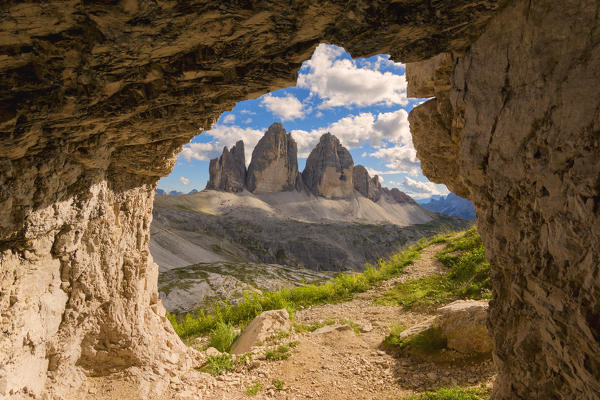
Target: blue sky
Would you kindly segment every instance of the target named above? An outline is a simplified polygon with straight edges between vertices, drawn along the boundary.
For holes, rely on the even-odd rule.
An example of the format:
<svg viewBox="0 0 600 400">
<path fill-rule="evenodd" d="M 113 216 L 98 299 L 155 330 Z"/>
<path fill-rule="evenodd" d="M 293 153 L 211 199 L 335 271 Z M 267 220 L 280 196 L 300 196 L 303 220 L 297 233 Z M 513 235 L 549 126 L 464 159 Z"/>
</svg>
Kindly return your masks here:
<svg viewBox="0 0 600 400">
<path fill-rule="evenodd" d="M 158 187 L 167 191 L 175 190 L 187 193 L 193 189 L 203 190 L 207 182 L 209 160 L 220 155 L 224 146 L 230 147 L 238 140 L 244 140 L 246 155 L 248 164 L 254 147 L 272 122 L 281 122 L 298 144 L 299 169 L 303 170 L 307 156 L 325 131 L 333 133 L 351 153 L 355 163 L 366 166 L 371 175 L 379 174 L 383 186 L 396 187 L 417 199 L 448 193 L 446 186 L 433 184 L 423 176 L 411 139 L 407 117 L 410 110 L 425 99 L 407 99 L 406 94 L 405 68 L 403 64 L 393 62 L 385 55 L 353 60 L 343 48 L 322 44 L 315 51 L 311 59 L 304 62 L 298 74 L 297 85 L 267 94 L 257 99 L 239 102 L 231 112 L 224 113 L 210 131 L 206 131 L 196 137 L 183 149 L 171 174 L 159 181 Z"/>
</svg>

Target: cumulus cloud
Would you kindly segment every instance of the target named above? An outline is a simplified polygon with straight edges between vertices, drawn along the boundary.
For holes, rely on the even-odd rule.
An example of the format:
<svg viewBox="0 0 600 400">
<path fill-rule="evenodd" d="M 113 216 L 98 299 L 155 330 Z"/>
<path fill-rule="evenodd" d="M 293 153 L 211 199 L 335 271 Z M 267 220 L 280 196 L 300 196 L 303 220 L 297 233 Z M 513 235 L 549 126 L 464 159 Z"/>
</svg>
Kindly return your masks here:
<svg viewBox="0 0 600 400">
<path fill-rule="evenodd" d="M 381 148 L 372 153 L 368 153 L 369 156 L 382 159 L 386 162 L 385 166 L 400 173 L 406 173 L 416 177 L 421 174 L 420 163 L 416 155 L 416 151 L 411 143 L 405 145 Z"/>
<path fill-rule="evenodd" d="M 190 183 L 190 180 L 182 176 L 178 178 L 180 179 L 179 180 L 182 184 L 187 185 Z"/>
<path fill-rule="evenodd" d="M 309 153 L 317 144 L 321 135 L 327 132 L 334 134 L 347 149 L 358 148 L 368 144 L 375 147 L 382 146 L 385 142 L 397 145 L 412 145 L 408 120 L 408 113 L 402 109 L 393 112 L 374 114 L 370 112 L 347 116 L 325 127 L 314 129 L 310 131 L 300 130 L 293 130 L 292 134 L 298 145 L 299 158 L 307 157 Z"/>
<path fill-rule="evenodd" d="M 262 97 L 261 104 L 268 110 L 275 115 L 279 116 L 283 121 L 296 119 L 299 118 L 303 118 L 306 110 L 303 104 L 294 96 L 289 93 L 282 97 L 277 97 L 271 94 L 268 94 Z"/>
<path fill-rule="evenodd" d="M 265 131 L 249 128 L 242 128 L 238 126 L 229 126 L 217 125 L 209 131 L 204 132 L 203 135 L 211 136 L 214 140 L 207 143 L 191 143 L 185 146 L 181 154 L 184 159 L 189 162 L 193 160 L 202 160 L 206 161 L 220 156 L 224 146 L 230 148 L 239 140 L 244 140 L 245 155 L 246 163 L 249 164 L 253 148 L 263 135 Z"/>
<path fill-rule="evenodd" d="M 344 53 L 344 49 L 336 46 L 322 44 L 317 47 L 310 60 L 306 61 L 298 77 L 297 86 L 311 90 L 311 95 L 316 95 L 325 101 L 318 107 L 323 108 L 354 105 L 359 106 L 368 106 L 378 104 L 390 106 L 397 104 L 404 105 L 408 104 L 406 89 L 407 85 L 405 76 L 386 71 L 380 71 L 384 66 L 389 65 L 383 60 L 378 60 L 372 63 L 364 63 L 360 66 L 353 60 L 340 58 Z"/>
<path fill-rule="evenodd" d="M 229 114 L 225 116 L 223 120 L 223 123 L 229 124 L 235 122 L 235 115 L 233 114 Z"/>
<path fill-rule="evenodd" d="M 398 184 L 399 188 L 405 192 L 412 197 L 419 198 L 424 198 L 429 197 L 433 195 L 447 195 L 449 192 L 444 185 L 440 185 L 427 181 L 428 182 L 418 181 L 413 179 L 409 177 L 405 177 L 403 182 Z"/>
</svg>

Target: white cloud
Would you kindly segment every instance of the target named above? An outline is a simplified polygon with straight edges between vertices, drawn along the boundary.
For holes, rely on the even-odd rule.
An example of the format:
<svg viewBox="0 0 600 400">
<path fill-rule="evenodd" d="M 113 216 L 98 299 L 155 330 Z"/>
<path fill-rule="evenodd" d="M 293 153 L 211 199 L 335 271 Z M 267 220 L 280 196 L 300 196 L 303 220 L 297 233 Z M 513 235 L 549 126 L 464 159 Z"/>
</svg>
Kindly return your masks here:
<svg viewBox="0 0 600 400">
<path fill-rule="evenodd" d="M 402 183 L 395 182 L 399 187 L 402 190 L 412 197 L 417 198 L 424 198 L 429 197 L 433 195 L 447 195 L 449 192 L 444 185 L 440 185 L 427 181 L 428 182 L 418 181 L 413 179 L 409 177 L 405 177 Z"/>
<path fill-rule="evenodd" d="M 263 135 L 265 131 L 249 128 L 243 128 L 236 126 L 230 126 L 216 125 L 212 130 L 203 132 L 203 135 L 211 135 L 215 140 L 207 143 L 190 143 L 183 148 L 181 155 L 185 160 L 189 162 L 193 160 L 202 160 L 206 161 L 220 156 L 225 145 L 230 149 L 239 140 L 243 140 L 244 142 L 246 164 L 249 164 L 253 148 Z"/>
<path fill-rule="evenodd" d="M 187 185 L 190 183 L 190 180 L 182 176 L 178 178 L 180 179 L 179 180 L 182 184 Z"/>
<path fill-rule="evenodd" d="M 256 112 L 255 112 L 248 110 L 241 110 L 240 112 L 241 114 L 256 115 Z"/>
<path fill-rule="evenodd" d="M 379 176 L 384 175 L 391 175 L 400 174 L 404 173 L 404 171 L 398 170 L 390 170 L 382 171 L 374 169 L 369 167 L 365 167 L 370 176 L 375 176 L 375 175 Z"/>
<path fill-rule="evenodd" d="M 273 96 L 272 94 L 263 95 L 261 102 L 270 112 L 282 118 L 283 121 L 296 119 L 304 117 L 305 109 L 303 104 L 294 96 L 290 94 L 286 94 L 286 96 L 280 97 Z"/>
<path fill-rule="evenodd" d="M 421 175 L 420 163 L 416 155 L 416 151 L 411 143 L 405 145 L 381 148 L 372 153 L 369 154 L 369 156 L 382 159 L 386 161 L 385 166 L 400 173 L 405 173 L 415 176 Z"/>
<path fill-rule="evenodd" d="M 373 63 L 363 63 L 362 67 L 357 66 L 357 61 L 339 58 L 344 54 L 344 49 L 336 46 L 322 44 L 317 47 L 310 60 L 306 61 L 298 77 L 297 86 L 309 89 L 312 95 L 316 95 L 325 101 L 318 107 L 325 108 L 339 106 L 366 106 L 378 104 L 383 104 L 389 106 L 396 104 L 404 105 L 408 104 L 406 92 L 407 83 L 404 75 L 399 75 L 388 71 L 382 72 L 381 68 L 389 63 L 379 60 Z"/>
<path fill-rule="evenodd" d="M 235 122 L 235 115 L 233 114 L 229 114 L 223 118 L 223 123 L 229 124 Z"/>
<path fill-rule="evenodd" d="M 408 120 L 408 113 L 402 109 L 392 112 L 375 114 L 369 113 L 363 113 L 356 115 L 349 115 L 325 127 L 309 131 L 301 130 L 293 130 L 292 134 L 298 145 L 299 158 L 307 157 L 309 153 L 317 144 L 321 135 L 327 132 L 334 134 L 347 149 L 359 148 L 368 144 L 375 147 L 379 147 L 386 143 L 410 145 L 412 149 L 412 144 Z"/>
<path fill-rule="evenodd" d="M 246 124 L 250 124 L 252 122 L 252 118 L 248 118 L 243 122 Z"/>
</svg>

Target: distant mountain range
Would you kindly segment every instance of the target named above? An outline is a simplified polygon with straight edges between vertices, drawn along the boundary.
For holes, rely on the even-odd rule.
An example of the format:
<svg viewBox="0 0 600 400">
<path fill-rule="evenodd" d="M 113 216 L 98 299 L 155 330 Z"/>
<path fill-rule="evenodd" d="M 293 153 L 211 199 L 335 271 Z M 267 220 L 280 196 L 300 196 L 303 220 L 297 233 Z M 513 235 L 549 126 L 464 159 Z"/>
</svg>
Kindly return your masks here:
<svg viewBox="0 0 600 400">
<path fill-rule="evenodd" d="M 155 188 L 155 193 L 161 195 L 180 196 L 186 194 L 184 192 L 174 190 L 172 191 L 166 192 L 165 190 L 157 188 L 156 190 Z M 187 194 L 191 194 L 198 193 L 198 189 L 194 189 L 187 193 Z"/>
<path fill-rule="evenodd" d="M 451 193 L 446 196 L 433 196 L 429 199 L 425 199 L 426 203 L 422 200 L 418 202 L 421 206 L 429 210 L 449 215 L 457 216 L 465 219 L 474 220 L 476 219 L 475 210 L 472 203 L 468 200 L 460 197 L 452 193 Z"/>
</svg>

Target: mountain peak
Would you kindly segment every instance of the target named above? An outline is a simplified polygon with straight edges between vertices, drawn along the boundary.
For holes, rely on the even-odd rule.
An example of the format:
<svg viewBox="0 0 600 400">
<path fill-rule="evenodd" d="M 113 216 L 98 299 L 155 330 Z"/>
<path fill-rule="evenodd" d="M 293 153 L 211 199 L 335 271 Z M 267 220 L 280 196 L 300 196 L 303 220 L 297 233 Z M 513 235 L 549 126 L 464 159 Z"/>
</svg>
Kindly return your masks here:
<svg viewBox="0 0 600 400">
<path fill-rule="evenodd" d="M 346 148 L 342 145 L 337 137 L 328 132 L 321 136 L 320 140 L 316 147 L 312 150 L 306 162 L 306 167 L 302 174 L 303 182 L 313 194 L 329 198 L 339 198 L 350 197 L 353 193 L 354 189 L 353 180 L 353 169 L 354 165 L 352 157 Z"/>
</svg>

